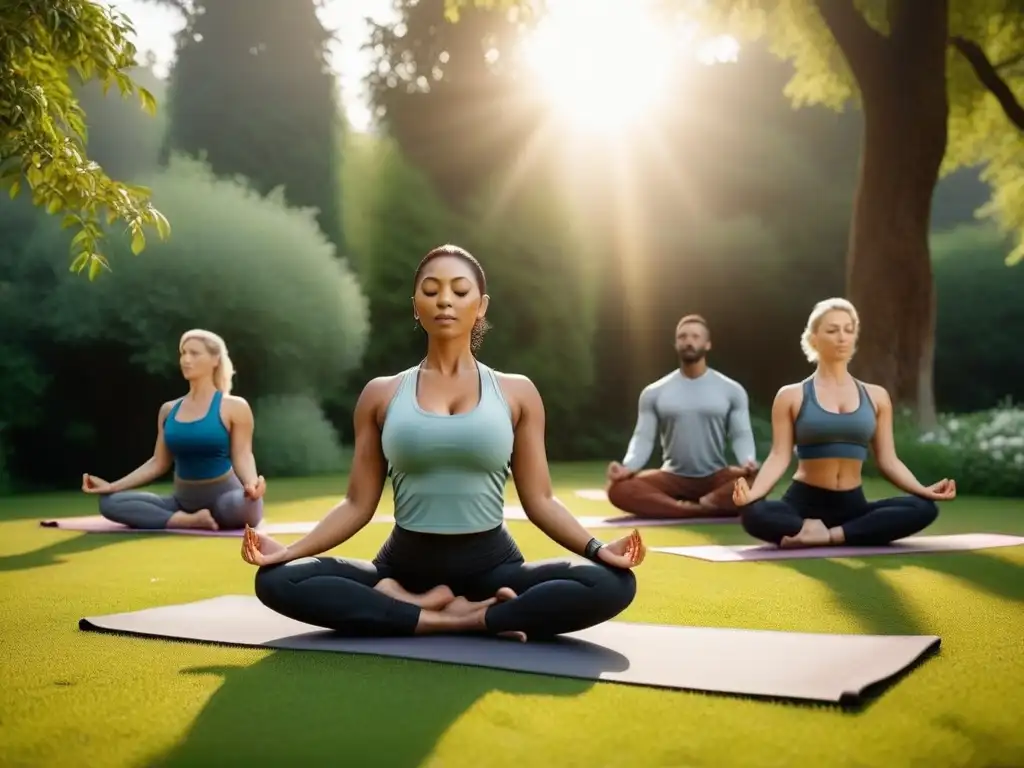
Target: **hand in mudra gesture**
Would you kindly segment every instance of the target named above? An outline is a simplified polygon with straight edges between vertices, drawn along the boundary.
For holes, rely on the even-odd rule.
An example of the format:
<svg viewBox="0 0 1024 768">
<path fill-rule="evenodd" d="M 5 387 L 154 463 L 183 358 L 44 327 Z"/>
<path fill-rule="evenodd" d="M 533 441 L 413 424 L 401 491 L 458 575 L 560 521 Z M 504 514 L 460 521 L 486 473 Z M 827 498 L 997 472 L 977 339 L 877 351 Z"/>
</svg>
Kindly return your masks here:
<svg viewBox="0 0 1024 768">
<path fill-rule="evenodd" d="M 926 494 L 925 498 L 935 501 L 953 500 L 956 496 L 956 487 L 955 480 L 946 478 L 925 488 Z"/>
<path fill-rule="evenodd" d="M 630 535 L 621 538 L 602 547 L 597 551 L 597 558 L 603 562 L 614 567 L 629 569 L 639 566 L 644 560 L 646 553 L 646 548 L 638 531 L 634 529 Z"/>
<path fill-rule="evenodd" d="M 750 488 L 745 478 L 741 477 L 735 481 L 732 496 L 734 504 L 738 507 L 742 507 L 750 504 L 753 500 Z"/>
<path fill-rule="evenodd" d="M 114 492 L 109 482 L 103 479 L 86 473 L 87 474 L 83 474 L 82 491 L 89 494 L 108 494 Z"/>
<path fill-rule="evenodd" d="M 257 566 L 264 566 L 285 562 L 288 558 L 287 547 L 265 535 L 246 525 L 243 536 L 241 551 L 242 558 L 248 563 Z"/>
<path fill-rule="evenodd" d="M 259 475 L 256 480 L 249 484 L 244 485 L 244 492 L 246 497 L 252 500 L 257 500 L 263 497 L 266 489 L 266 482 L 263 476 Z"/>
</svg>

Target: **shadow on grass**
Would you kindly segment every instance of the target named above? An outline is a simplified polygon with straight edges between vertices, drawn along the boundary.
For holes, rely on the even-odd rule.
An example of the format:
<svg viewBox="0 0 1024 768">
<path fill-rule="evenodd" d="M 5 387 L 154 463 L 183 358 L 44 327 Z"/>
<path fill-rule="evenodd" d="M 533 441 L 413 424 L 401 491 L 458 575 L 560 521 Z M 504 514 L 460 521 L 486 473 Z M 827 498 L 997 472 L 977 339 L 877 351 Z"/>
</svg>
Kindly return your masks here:
<svg viewBox="0 0 1024 768">
<path fill-rule="evenodd" d="M 912 613 L 901 596 L 900 590 L 881 576 L 885 572 L 893 572 L 909 566 L 929 570 L 955 578 L 986 593 L 1018 603 L 1024 602 L 1024 567 L 984 550 L 959 552 L 941 552 L 913 555 L 875 555 L 858 557 L 800 559 L 751 562 L 745 565 L 752 568 L 771 567 L 788 568 L 815 579 L 828 586 L 835 595 L 839 606 L 856 614 L 865 624 L 867 631 L 879 634 L 928 634 L 928 630 Z M 702 526 L 699 531 L 713 544 L 729 545 L 755 542 L 733 526 Z M 738 567 L 741 563 L 708 563 L 712 567 Z"/>
<path fill-rule="evenodd" d="M 589 690 L 593 682 L 390 659 L 355 658 L 338 655 L 277 651 L 251 666 L 193 668 L 182 671 L 187 675 L 220 675 L 224 680 L 178 745 L 148 764 L 162 766 L 229 765 L 306 765 L 326 763 L 349 766 L 399 768 L 424 764 L 448 729 L 475 704 L 489 695 L 577 696 Z M 485 762 L 489 752 L 501 748 L 497 740 L 520 727 L 502 705 L 496 705 L 486 723 L 478 723 L 470 737 L 478 741 L 479 758 Z"/>
<path fill-rule="evenodd" d="M 26 570 L 60 564 L 67 562 L 66 558 L 73 555 L 91 551 L 127 540 L 126 537 L 115 535 L 82 534 L 40 548 L 19 554 L 0 557 L 0 572 Z"/>
<path fill-rule="evenodd" d="M 1024 765 L 1024 745 L 1021 741 L 1018 728 L 1013 725 L 1013 718 L 1007 718 L 1007 728 L 999 728 L 995 723 L 988 723 L 984 726 L 971 722 L 963 715 L 958 714 L 940 716 L 935 723 L 943 729 L 955 733 L 970 744 L 976 755 L 985 755 L 991 768 L 1007 768 Z"/>
<path fill-rule="evenodd" d="M 988 553 L 980 552 L 945 553 L 907 557 L 878 557 L 879 562 L 870 562 L 868 566 L 877 571 L 895 570 L 908 565 L 930 570 L 956 578 L 994 596 L 1017 602 L 1024 602 L 1024 567 Z"/>
<path fill-rule="evenodd" d="M 920 635 L 929 633 L 928 629 L 915 618 L 898 590 L 880 576 L 879 569 L 869 567 L 856 567 L 849 563 L 833 560 L 795 560 L 786 562 L 787 566 L 806 576 L 813 578 L 827 585 L 832 592 L 842 611 L 854 613 L 863 624 L 865 632 L 878 635 L 893 634 Z"/>
</svg>

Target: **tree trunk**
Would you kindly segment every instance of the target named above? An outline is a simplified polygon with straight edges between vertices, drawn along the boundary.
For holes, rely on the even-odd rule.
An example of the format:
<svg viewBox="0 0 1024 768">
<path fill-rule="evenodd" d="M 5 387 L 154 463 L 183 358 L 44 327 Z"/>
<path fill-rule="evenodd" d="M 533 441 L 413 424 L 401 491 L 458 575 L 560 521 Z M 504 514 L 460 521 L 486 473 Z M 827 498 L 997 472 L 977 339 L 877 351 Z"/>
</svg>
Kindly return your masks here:
<svg viewBox="0 0 1024 768">
<path fill-rule="evenodd" d="M 862 323 L 858 352 L 851 367 L 858 378 L 886 387 L 897 408 L 912 408 L 921 427 L 932 427 L 936 420 L 933 375 L 936 304 L 929 247 L 931 201 L 947 143 L 948 104 L 945 77 L 946 8 L 942 0 L 932 0 L 933 6 L 914 0 L 892 1 L 904 6 L 901 23 L 876 49 L 878 57 L 858 78 L 863 101 L 864 131 L 860 176 L 854 204 L 847 267 L 847 295 L 861 313 Z"/>
</svg>

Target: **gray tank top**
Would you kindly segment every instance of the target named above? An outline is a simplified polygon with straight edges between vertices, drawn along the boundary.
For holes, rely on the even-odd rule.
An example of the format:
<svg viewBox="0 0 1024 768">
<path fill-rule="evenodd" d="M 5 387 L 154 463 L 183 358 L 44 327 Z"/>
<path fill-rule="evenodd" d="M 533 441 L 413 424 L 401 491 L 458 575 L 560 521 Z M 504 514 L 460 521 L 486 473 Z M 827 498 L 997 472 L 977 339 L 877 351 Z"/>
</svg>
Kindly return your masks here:
<svg viewBox="0 0 1024 768">
<path fill-rule="evenodd" d="M 817 401 L 812 377 L 803 382 L 803 398 L 800 409 L 794 422 L 794 437 L 798 459 L 844 458 L 848 459 L 865 460 L 876 429 L 876 417 L 873 405 L 863 384 L 855 379 L 860 395 L 858 408 L 852 412 L 843 414 L 826 411 Z"/>
<path fill-rule="evenodd" d="M 475 408 L 463 414 L 444 415 L 423 411 L 417 400 L 419 366 L 405 371 L 387 410 L 381 436 L 383 452 L 387 460 L 394 494 L 396 524 L 409 531 L 448 534 L 475 533 L 499 527 L 503 522 L 504 496 L 514 442 L 511 412 L 493 370 L 478 361 L 480 398 Z"/>
</svg>

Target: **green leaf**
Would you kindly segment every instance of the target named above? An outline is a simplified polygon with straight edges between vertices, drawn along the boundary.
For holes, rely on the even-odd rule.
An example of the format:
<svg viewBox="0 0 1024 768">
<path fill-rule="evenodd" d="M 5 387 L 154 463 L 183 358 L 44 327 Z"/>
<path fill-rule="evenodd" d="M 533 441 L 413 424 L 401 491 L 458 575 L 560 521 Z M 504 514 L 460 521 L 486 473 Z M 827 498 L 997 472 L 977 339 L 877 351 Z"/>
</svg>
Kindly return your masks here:
<svg viewBox="0 0 1024 768">
<path fill-rule="evenodd" d="M 138 255 L 145 249 L 146 243 L 144 232 L 141 226 L 135 226 L 133 229 L 131 241 L 131 250 L 134 255 Z"/>
<path fill-rule="evenodd" d="M 72 240 L 71 245 L 72 248 L 83 244 L 86 240 L 91 238 L 92 234 L 88 228 L 83 228 L 80 232 L 76 234 Z"/>
<path fill-rule="evenodd" d="M 157 110 L 157 105 L 155 97 L 146 89 L 142 87 L 138 87 L 138 94 L 144 110 L 151 115 L 155 115 Z"/>
<path fill-rule="evenodd" d="M 171 228 L 169 223 L 165 216 L 158 211 L 154 210 L 153 212 L 153 216 L 160 240 L 165 240 L 170 236 Z"/>
<path fill-rule="evenodd" d="M 16 198 L 20 190 L 21 183 L 19 179 L 15 179 L 11 185 L 9 191 L 9 195 L 12 200 Z"/>
<path fill-rule="evenodd" d="M 91 282 L 96 279 L 102 271 L 103 265 L 98 254 L 93 254 L 90 258 L 88 277 Z"/>
<path fill-rule="evenodd" d="M 81 252 L 73 261 L 69 270 L 74 273 L 80 273 L 89 261 L 89 256 L 88 252 Z"/>
</svg>

